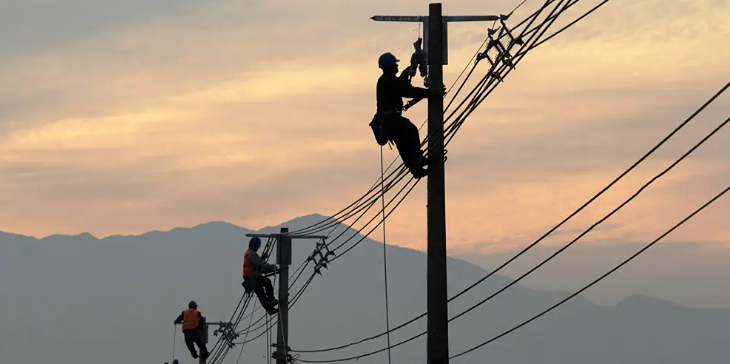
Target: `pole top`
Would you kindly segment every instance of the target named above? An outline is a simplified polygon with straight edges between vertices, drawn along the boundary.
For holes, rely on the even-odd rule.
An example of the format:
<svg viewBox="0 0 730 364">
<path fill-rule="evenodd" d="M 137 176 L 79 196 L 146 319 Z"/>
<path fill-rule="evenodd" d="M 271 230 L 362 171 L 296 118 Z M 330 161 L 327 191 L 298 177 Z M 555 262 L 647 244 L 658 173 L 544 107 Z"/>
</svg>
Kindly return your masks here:
<svg viewBox="0 0 730 364">
<path fill-rule="evenodd" d="M 480 15 L 478 16 L 442 16 L 443 20 L 447 22 L 462 22 L 485 21 L 496 21 L 505 17 L 504 15 L 500 16 L 494 15 Z M 412 16 L 390 15 L 376 15 L 371 17 L 372 20 L 377 21 L 406 22 L 426 22 L 429 17 L 427 16 Z"/>
<path fill-rule="evenodd" d="M 250 237 L 270 238 L 271 237 L 276 238 L 284 236 L 290 237 L 294 239 L 327 239 L 329 236 L 319 235 L 289 235 L 285 233 L 262 234 L 256 233 L 249 233 L 245 236 Z"/>
</svg>

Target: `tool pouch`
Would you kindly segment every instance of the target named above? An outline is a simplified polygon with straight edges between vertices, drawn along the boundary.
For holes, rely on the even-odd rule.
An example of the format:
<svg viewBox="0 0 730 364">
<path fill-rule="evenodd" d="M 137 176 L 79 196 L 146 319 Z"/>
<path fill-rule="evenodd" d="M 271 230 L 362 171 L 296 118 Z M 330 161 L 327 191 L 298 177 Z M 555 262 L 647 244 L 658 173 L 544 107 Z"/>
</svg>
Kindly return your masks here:
<svg viewBox="0 0 730 364">
<path fill-rule="evenodd" d="M 388 142 L 390 138 L 385 124 L 382 116 L 378 114 L 375 114 L 370 124 L 369 124 L 374 134 L 377 143 L 381 146 L 385 146 Z"/>
<path fill-rule="evenodd" d="M 256 285 L 255 278 L 256 277 L 246 277 L 248 278 L 244 278 L 244 280 L 242 283 L 242 285 L 246 293 L 250 293 L 254 291 L 255 283 Z"/>
</svg>

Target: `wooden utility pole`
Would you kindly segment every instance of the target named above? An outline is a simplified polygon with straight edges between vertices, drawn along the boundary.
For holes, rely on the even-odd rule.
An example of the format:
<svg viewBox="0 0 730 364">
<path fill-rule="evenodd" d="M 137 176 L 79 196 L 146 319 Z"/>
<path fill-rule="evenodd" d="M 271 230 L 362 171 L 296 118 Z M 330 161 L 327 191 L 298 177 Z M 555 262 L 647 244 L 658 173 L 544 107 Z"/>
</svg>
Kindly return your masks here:
<svg viewBox="0 0 730 364">
<path fill-rule="evenodd" d="M 490 15 L 484 16 L 443 16 L 441 3 L 430 3 L 428 17 L 414 16 L 374 16 L 370 19 L 377 21 L 417 22 L 424 23 L 425 52 L 428 59 L 428 76 L 430 80 L 428 103 L 428 153 L 427 214 L 427 364 L 444 364 L 448 362 L 449 355 L 448 334 L 448 310 L 446 242 L 445 194 L 444 143 L 443 80 L 443 65 L 447 64 L 447 22 L 484 21 L 499 21 L 499 16 Z"/>
<path fill-rule="evenodd" d="M 427 219 L 427 349 L 427 364 L 444 364 L 448 362 L 448 328 L 446 251 L 445 190 L 443 104 L 443 34 L 442 8 L 440 3 L 429 4 L 429 50 L 428 55 L 429 74 L 431 85 L 428 100 L 428 129 L 429 133 L 428 146 Z"/>
<path fill-rule="evenodd" d="M 281 228 L 281 234 L 279 237 L 277 247 L 277 262 L 279 266 L 279 316 L 277 324 L 277 333 L 276 364 L 287 364 L 288 360 L 288 308 L 289 304 L 288 291 L 289 286 L 288 279 L 289 266 L 291 263 L 292 252 L 291 237 L 284 235 L 289 232 L 288 228 Z"/>
<path fill-rule="evenodd" d="M 288 293 L 289 285 L 289 267 L 292 261 L 292 236 L 288 235 L 290 229 L 282 227 L 279 234 L 245 234 L 249 237 L 271 238 L 272 237 L 276 239 L 277 263 L 279 266 L 278 310 L 277 331 L 277 344 L 275 344 L 276 351 L 272 354 L 272 358 L 276 359 L 276 364 L 286 364 L 291 361 L 290 349 L 288 345 L 288 329 L 289 297 Z M 293 238 L 300 239 L 312 239 L 325 240 L 328 236 L 312 235 L 297 235 Z"/>
</svg>

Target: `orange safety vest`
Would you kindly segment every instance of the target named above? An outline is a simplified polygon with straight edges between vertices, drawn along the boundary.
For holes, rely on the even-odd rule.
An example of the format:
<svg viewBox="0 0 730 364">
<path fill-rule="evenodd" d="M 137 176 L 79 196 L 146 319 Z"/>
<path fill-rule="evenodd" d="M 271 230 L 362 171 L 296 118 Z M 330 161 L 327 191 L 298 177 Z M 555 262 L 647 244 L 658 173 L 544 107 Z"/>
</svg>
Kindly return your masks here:
<svg viewBox="0 0 730 364">
<path fill-rule="evenodd" d="M 244 258 L 243 271 L 243 277 L 246 278 L 244 277 L 254 276 L 256 272 L 255 271 L 254 267 L 250 260 L 248 258 L 248 254 L 254 251 L 250 250 L 252 249 L 248 249 L 245 254 Z"/>
<path fill-rule="evenodd" d="M 191 329 L 195 329 L 199 323 L 198 311 L 195 309 L 188 309 L 183 312 L 183 318 L 182 329 L 183 331 Z"/>
</svg>

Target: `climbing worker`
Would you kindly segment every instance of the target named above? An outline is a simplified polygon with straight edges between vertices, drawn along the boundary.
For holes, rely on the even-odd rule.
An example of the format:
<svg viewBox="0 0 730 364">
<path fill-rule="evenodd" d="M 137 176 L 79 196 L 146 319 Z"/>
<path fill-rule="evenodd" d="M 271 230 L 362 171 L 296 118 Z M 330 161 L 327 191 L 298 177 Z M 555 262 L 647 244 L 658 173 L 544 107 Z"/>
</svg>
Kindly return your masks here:
<svg viewBox="0 0 730 364">
<path fill-rule="evenodd" d="M 276 314 L 278 310 L 275 306 L 278 304 L 278 300 L 274 297 L 274 288 L 269 278 L 260 274 L 262 273 L 275 271 L 277 265 L 264 263 L 257 253 L 261 245 L 261 240 L 257 237 L 253 237 L 249 242 L 249 248 L 244 255 L 243 274 L 243 287 L 249 292 L 254 291 L 258 297 L 261 304 L 267 311 L 271 315 Z"/>
<path fill-rule="evenodd" d="M 182 331 L 184 335 L 186 345 L 194 359 L 198 359 L 198 353 L 196 352 L 194 344 L 197 344 L 198 348 L 201 352 L 200 354 L 203 358 L 207 358 L 209 354 L 205 343 L 203 339 L 203 330 L 205 326 L 203 324 L 204 318 L 201 313 L 197 310 L 197 303 L 194 301 L 190 301 L 187 309 L 180 314 L 175 321 L 175 325 L 182 324 Z"/>
<path fill-rule="evenodd" d="M 414 87 L 410 82 L 409 76 L 415 74 L 415 69 L 409 66 L 397 77 L 399 60 L 392 53 L 384 53 L 378 58 L 378 63 L 383 73 L 378 80 L 376 93 L 377 103 L 377 113 L 374 119 L 381 121 L 383 128 L 384 138 L 394 142 L 405 165 L 416 178 L 421 178 L 427 175 L 428 171 L 424 167 L 429 163 L 420 148 L 421 143 L 418 128 L 408 119 L 401 115 L 404 107 L 403 98 L 423 99 L 429 97 L 429 89 Z"/>
</svg>

